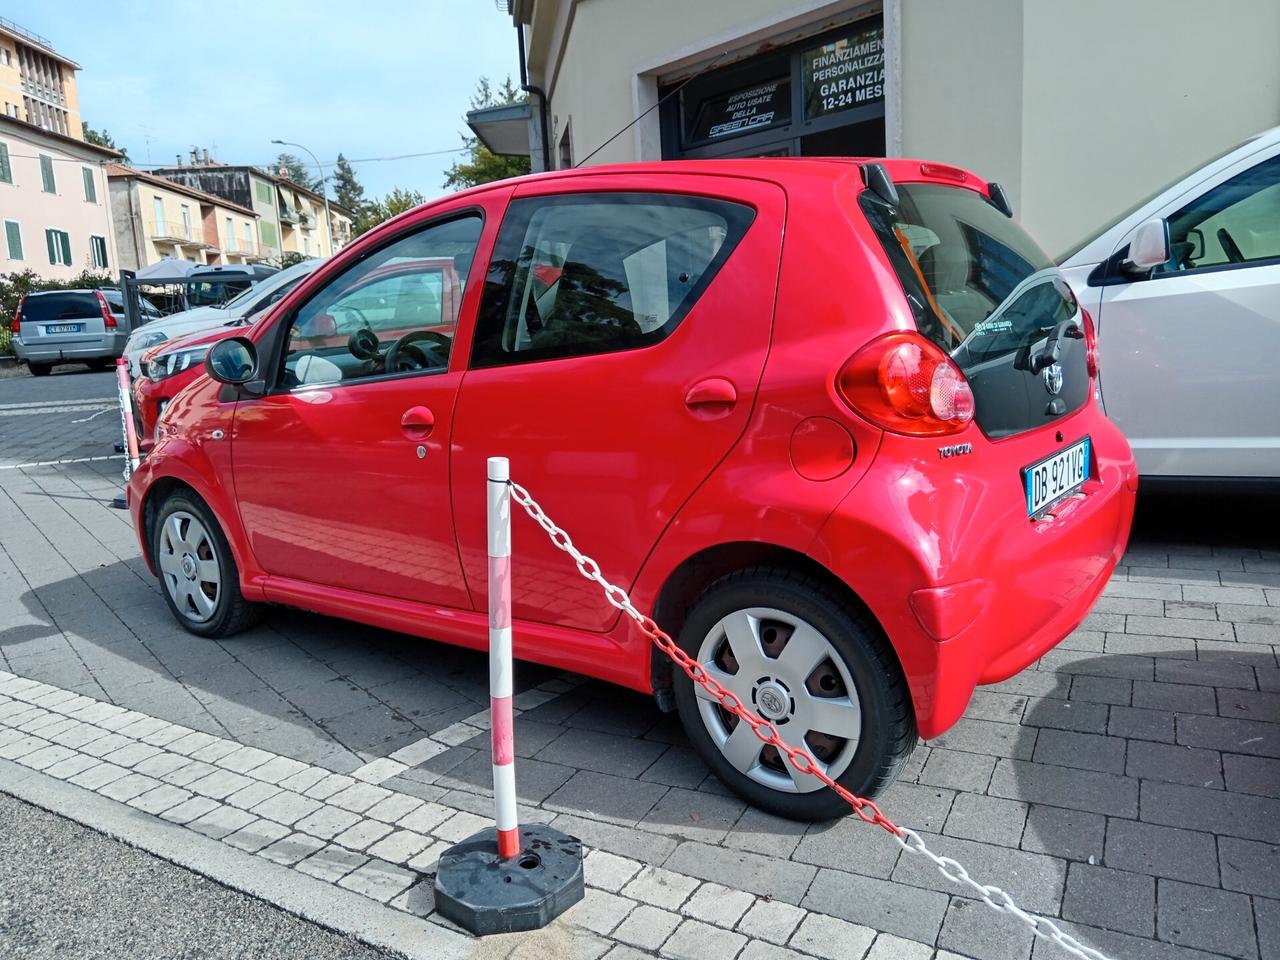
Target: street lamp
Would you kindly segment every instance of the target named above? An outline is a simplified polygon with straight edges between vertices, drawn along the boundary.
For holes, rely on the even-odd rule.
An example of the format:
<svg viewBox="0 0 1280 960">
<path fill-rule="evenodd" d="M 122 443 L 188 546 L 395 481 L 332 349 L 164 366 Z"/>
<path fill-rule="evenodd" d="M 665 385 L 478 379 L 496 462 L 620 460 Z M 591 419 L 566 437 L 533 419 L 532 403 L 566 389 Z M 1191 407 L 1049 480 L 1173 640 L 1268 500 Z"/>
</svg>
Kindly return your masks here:
<svg viewBox="0 0 1280 960">
<path fill-rule="evenodd" d="M 274 144 L 292 146 L 302 150 L 311 156 L 320 174 L 320 181 L 324 204 L 326 227 L 326 233 L 328 244 L 328 253 L 331 257 L 334 252 L 332 233 L 332 224 L 325 177 L 322 166 L 313 152 L 303 145 L 293 142 L 276 139 L 270 141 Z"/>
</svg>

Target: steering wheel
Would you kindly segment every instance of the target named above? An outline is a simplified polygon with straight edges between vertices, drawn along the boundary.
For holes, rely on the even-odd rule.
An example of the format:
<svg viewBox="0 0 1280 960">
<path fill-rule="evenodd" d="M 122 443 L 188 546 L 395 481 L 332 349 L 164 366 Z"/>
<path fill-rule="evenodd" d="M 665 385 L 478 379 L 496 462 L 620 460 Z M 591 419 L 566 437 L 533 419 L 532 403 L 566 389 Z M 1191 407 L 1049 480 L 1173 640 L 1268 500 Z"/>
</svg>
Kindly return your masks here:
<svg viewBox="0 0 1280 960">
<path fill-rule="evenodd" d="M 419 330 L 410 332 L 399 338 L 389 347 L 385 356 L 384 369 L 387 373 L 405 372 L 446 366 L 451 340 L 448 336 L 433 331 Z"/>
<path fill-rule="evenodd" d="M 1245 262 L 1245 259 L 1237 243 L 1225 227 L 1220 227 L 1216 233 L 1217 237 L 1230 263 L 1236 264 Z"/>
<path fill-rule="evenodd" d="M 366 327 L 358 330 L 349 337 L 347 346 L 350 353 L 358 359 L 367 360 L 381 359 L 380 345 L 376 334 L 370 329 Z"/>
</svg>

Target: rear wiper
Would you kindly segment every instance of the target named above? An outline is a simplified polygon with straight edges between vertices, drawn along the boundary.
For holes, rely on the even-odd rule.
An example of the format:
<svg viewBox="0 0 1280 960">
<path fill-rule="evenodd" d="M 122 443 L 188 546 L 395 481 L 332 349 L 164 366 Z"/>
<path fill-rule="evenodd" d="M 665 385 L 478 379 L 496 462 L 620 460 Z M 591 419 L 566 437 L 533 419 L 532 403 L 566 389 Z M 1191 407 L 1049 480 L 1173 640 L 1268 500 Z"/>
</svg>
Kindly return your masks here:
<svg viewBox="0 0 1280 960">
<path fill-rule="evenodd" d="M 1045 345 L 1041 350 L 1031 355 L 1030 360 L 1030 370 L 1033 375 L 1037 375 L 1058 361 L 1060 356 L 1060 340 L 1065 336 L 1070 336 L 1077 339 L 1083 336 L 1083 330 L 1077 314 L 1062 321 L 1057 324 L 1051 336 L 1046 340 Z"/>
</svg>

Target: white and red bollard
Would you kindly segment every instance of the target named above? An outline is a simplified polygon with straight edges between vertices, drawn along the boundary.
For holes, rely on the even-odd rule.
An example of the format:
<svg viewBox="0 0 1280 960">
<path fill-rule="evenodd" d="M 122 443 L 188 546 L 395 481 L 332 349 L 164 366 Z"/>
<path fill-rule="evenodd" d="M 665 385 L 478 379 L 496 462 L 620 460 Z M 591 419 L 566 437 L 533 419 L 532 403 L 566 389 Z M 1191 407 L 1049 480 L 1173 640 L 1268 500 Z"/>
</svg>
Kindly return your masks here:
<svg viewBox="0 0 1280 960">
<path fill-rule="evenodd" d="M 128 363 L 127 358 L 122 357 L 116 360 L 118 387 L 118 397 L 120 408 L 123 440 L 122 449 L 126 456 L 124 475 L 126 483 L 137 469 L 140 461 L 138 439 L 132 409 Z M 121 509 L 127 509 L 127 497 L 122 493 L 113 500 L 112 506 Z"/>
<path fill-rule="evenodd" d="M 581 841 L 543 824 L 518 825 L 514 757 L 512 573 L 510 476 L 508 458 L 491 457 L 487 463 L 488 614 L 490 649 L 491 740 L 496 832 L 487 828 L 446 850 L 439 859 L 434 887 L 436 909 L 441 915 L 478 936 L 540 929 L 584 897 Z"/>
</svg>

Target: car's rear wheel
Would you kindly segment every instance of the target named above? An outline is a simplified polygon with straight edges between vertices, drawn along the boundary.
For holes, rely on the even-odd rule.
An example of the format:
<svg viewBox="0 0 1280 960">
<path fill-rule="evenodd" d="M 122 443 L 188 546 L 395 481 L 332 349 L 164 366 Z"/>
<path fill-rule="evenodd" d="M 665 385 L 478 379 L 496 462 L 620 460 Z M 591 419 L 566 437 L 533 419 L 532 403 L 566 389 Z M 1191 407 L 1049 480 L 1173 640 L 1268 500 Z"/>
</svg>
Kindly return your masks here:
<svg viewBox="0 0 1280 960">
<path fill-rule="evenodd" d="M 87 361 L 87 366 L 94 371 L 104 371 L 115 365 L 112 360 L 105 358 L 98 358 Z"/>
<path fill-rule="evenodd" d="M 46 376 L 50 374 L 52 369 L 52 364 L 46 363 L 42 363 L 28 362 L 29 373 L 33 376 Z"/>
<path fill-rule="evenodd" d="M 166 601 L 178 622 L 190 632 L 203 637 L 225 637 L 236 633 L 253 624 L 262 615 L 260 606 L 246 600 L 240 591 L 238 570 L 226 539 L 215 517 L 203 502 L 192 494 L 176 493 L 167 498 L 159 509 L 153 533 L 153 556 Z"/>
<path fill-rule="evenodd" d="M 785 568 L 756 567 L 726 576 L 711 586 L 694 605 L 680 634 L 679 645 L 713 677 L 758 715 L 772 721 L 786 745 L 805 748 L 834 780 L 857 795 L 874 796 L 892 782 L 915 748 L 916 731 L 909 693 L 897 661 L 878 627 L 856 603 L 821 582 Z M 847 814 L 850 808 L 816 778 L 795 769 L 783 752 L 762 742 L 751 729 L 677 669 L 675 692 L 680 715 L 688 736 L 721 780 L 756 806 L 793 820 L 820 820 Z"/>
</svg>

